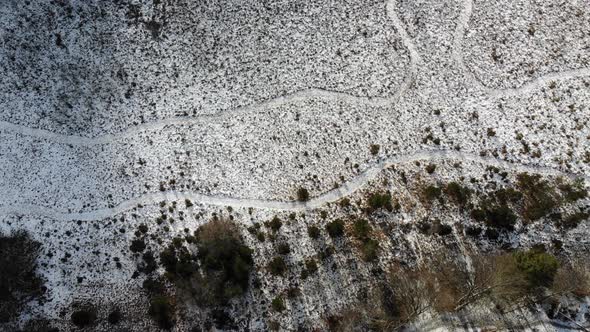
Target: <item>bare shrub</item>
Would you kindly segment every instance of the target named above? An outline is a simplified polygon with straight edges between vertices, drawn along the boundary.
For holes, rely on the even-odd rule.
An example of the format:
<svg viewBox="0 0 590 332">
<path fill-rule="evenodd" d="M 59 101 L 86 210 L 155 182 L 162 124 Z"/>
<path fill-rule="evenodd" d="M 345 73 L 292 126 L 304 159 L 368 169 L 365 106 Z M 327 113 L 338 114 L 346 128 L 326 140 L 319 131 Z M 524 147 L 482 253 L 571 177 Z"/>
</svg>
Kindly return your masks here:
<svg viewBox="0 0 590 332">
<path fill-rule="evenodd" d="M 580 297 L 590 296 L 590 268 L 585 261 L 577 260 L 569 265 L 563 266 L 558 269 L 553 280 L 552 291 L 558 295 L 571 294 Z"/>
</svg>

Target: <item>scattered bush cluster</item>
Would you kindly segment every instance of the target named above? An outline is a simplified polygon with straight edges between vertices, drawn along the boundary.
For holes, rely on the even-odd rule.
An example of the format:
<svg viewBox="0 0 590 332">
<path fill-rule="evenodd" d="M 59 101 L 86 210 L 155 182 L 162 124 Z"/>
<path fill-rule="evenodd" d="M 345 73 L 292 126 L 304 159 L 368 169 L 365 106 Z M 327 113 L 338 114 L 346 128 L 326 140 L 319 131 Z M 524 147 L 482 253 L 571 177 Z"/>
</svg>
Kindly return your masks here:
<svg viewBox="0 0 590 332">
<path fill-rule="evenodd" d="M 224 219 L 215 219 L 197 229 L 193 236 L 188 236 L 184 239 L 179 237 L 174 239 L 171 244 L 160 253 L 160 262 L 166 271 L 166 276 L 177 288 L 177 294 L 196 298 L 198 303 L 210 306 L 224 305 L 231 299 L 241 295 L 248 289 L 250 273 L 253 267 L 252 252 L 242 241 L 237 226 L 231 221 Z M 155 295 L 151 299 L 149 312 L 162 328 L 170 328 L 174 323 L 174 315 L 176 304 L 174 298 L 166 295 L 160 282 L 147 279 L 143 286 Z M 184 242 L 190 242 L 196 246 L 196 254 L 189 244 Z"/>
<path fill-rule="evenodd" d="M 252 250 L 243 244 L 236 226 L 232 222 L 225 220 L 214 220 L 204 225 L 195 232 L 195 236 L 197 240 L 198 256 L 205 278 L 203 281 L 206 286 L 206 291 L 210 295 L 206 297 L 207 302 L 214 304 L 221 304 L 234 297 L 243 294 L 248 288 L 250 272 L 253 266 L 252 254 Z"/>
</svg>

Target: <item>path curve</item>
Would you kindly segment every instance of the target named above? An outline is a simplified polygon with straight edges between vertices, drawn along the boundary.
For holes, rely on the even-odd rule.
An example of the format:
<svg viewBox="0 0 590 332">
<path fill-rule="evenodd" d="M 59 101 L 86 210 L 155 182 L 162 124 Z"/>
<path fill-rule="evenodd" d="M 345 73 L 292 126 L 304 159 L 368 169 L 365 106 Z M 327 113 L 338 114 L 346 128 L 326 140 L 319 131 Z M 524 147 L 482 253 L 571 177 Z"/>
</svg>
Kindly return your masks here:
<svg viewBox="0 0 590 332">
<path fill-rule="evenodd" d="M 389 0 L 386 5 L 387 16 L 393 23 L 410 55 L 410 71 L 406 74 L 399 90 L 391 97 L 362 97 L 345 93 L 316 88 L 302 90 L 284 96 L 280 96 L 260 103 L 193 117 L 176 117 L 130 127 L 118 133 L 91 137 L 61 134 L 42 129 L 37 129 L 0 120 L 0 131 L 7 131 L 59 143 L 80 146 L 91 146 L 109 144 L 123 138 L 132 136 L 147 130 L 158 130 L 170 126 L 185 124 L 197 123 L 204 118 L 220 117 L 226 114 L 234 114 L 240 112 L 257 111 L 269 108 L 279 107 L 289 103 L 317 98 L 329 101 L 355 103 L 361 103 L 368 106 L 380 107 L 390 105 L 399 100 L 410 87 L 414 81 L 418 63 L 422 61 L 420 56 L 397 15 L 395 11 L 395 0 Z"/>
<path fill-rule="evenodd" d="M 335 202 L 350 195 L 366 185 L 385 169 L 396 164 L 412 162 L 419 160 L 452 159 L 463 161 L 471 161 L 485 164 L 517 172 L 529 172 L 544 175 L 559 175 L 571 178 L 581 178 L 590 183 L 590 176 L 564 172 L 551 167 L 514 163 L 490 157 L 483 157 L 478 155 L 452 150 L 424 150 L 412 154 L 397 156 L 387 159 L 368 169 L 340 187 L 329 191 L 306 202 L 290 201 L 266 200 L 217 196 L 211 196 L 188 191 L 170 191 L 145 194 L 125 201 L 113 208 L 104 208 L 86 212 L 74 213 L 56 210 L 48 207 L 26 204 L 0 207 L 0 215 L 33 215 L 49 217 L 56 220 L 63 221 L 81 220 L 86 221 L 101 220 L 129 210 L 139 205 L 157 204 L 162 201 L 182 201 L 186 199 L 206 205 L 221 206 L 230 206 L 234 208 L 251 208 L 290 211 L 302 211 L 316 209 L 328 203 Z"/>
<path fill-rule="evenodd" d="M 549 84 L 551 81 L 565 80 L 580 77 L 590 76 L 590 68 L 584 68 L 567 70 L 546 74 L 530 80 L 518 87 L 512 88 L 496 89 L 490 88 L 481 82 L 467 66 L 464 61 L 463 52 L 463 42 L 473 11 L 473 0 L 463 0 L 463 8 L 459 16 L 457 26 L 455 30 L 453 44 L 452 59 L 464 73 L 471 84 L 481 90 L 483 90 L 491 97 L 497 99 L 507 97 L 517 96 Z"/>
<path fill-rule="evenodd" d="M 397 10 L 395 9 L 397 0 L 388 0 L 386 4 L 386 11 L 387 15 L 394 25 L 403 43 L 406 48 L 410 53 L 411 68 L 417 69 L 418 64 L 422 63 L 421 57 L 414 44 L 412 40 L 409 36 L 402 22 L 397 14 Z"/>
<path fill-rule="evenodd" d="M 158 130 L 170 126 L 185 124 L 197 123 L 205 118 L 213 118 L 222 116 L 226 114 L 233 114 L 240 112 L 256 111 L 268 108 L 277 107 L 294 102 L 307 100 L 313 98 L 319 98 L 331 101 L 343 101 L 351 103 L 356 103 L 360 102 L 367 105 L 378 106 L 385 106 L 393 103 L 400 98 L 402 94 L 402 90 L 398 91 L 394 96 L 385 98 L 379 97 L 360 97 L 348 94 L 320 89 L 307 89 L 287 95 L 278 97 L 261 103 L 194 117 L 176 117 L 148 123 L 137 125 L 115 134 L 110 134 L 94 137 L 86 137 L 74 135 L 59 134 L 48 130 L 31 128 L 26 126 L 14 124 L 6 121 L 0 121 L 0 130 L 3 130 L 60 143 L 81 146 L 91 146 L 111 143 L 123 138 L 135 135 L 144 131 L 153 130 Z"/>
</svg>

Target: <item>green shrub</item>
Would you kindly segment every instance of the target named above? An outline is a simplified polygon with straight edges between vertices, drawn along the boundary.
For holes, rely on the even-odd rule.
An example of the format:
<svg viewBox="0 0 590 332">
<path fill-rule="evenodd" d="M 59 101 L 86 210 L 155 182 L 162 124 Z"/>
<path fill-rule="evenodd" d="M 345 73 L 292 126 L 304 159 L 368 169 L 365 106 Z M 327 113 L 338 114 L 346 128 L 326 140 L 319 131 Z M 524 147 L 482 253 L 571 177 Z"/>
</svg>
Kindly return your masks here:
<svg viewBox="0 0 590 332">
<path fill-rule="evenodd" d="M 145 279 L 142 285 L 143 289 L 150 295 L 160 295 L 164 293 L 165 291 L 165 286 L 163 282 L 159 279 L 148 278 L 146 279 Z"/>
<path fill-rule="evenodd" d="M 175 324 L 174 320 L 175 310 L 175 306 L 171 298 L 164 296 L 155 296 L 150 300 L 149 313 L 150 317 L 155 320 L 159 327 L 168 330 L 172 328 Z"/>
<path fill-rule="evenodd" d="M 283 276 L 286 270 L 287 270 L 287 266 L 283 258 L 279 256 L 276 256 L 269 262 L 268 267 L 271 274 L 275 276 Z"/>
<path fill-rule="evenodd" d="M 539 250 L 530 250 L 526 251 L 522 251 L 514 253 L 514 258 L 519 269 L 525 273 L 532 287 L 541 286 L 550 286 L 559 266 L 558 260 L 552 255 L 548 253 L 537 251 Z"/>
<path fill-rule="evenodd" d="M 181 247 L 179 248 L 171 244 L 160 253 L 160 262 L 168 273 L 168 276 L 173 280 L 187 279 L 193 276 L 198 269 L 197 256 L 190 253 L 186 247 Z"/>
<path fill-rule="evenodd" d="M 309 238 L 315 239 L 319 238 L 320 234 L 320 230 L 318 227 L 314 226 L 310 226 L 307 228 L 308 234 L 311 237 Z"/>
<path fill-rule="evenodd" d="M 286 307 L 284 303 L 284 301 L 280 296 L 275 298 L 274 298 L 271 303 L 271 305 L 274 311 L 279 312 L 285 311 Z"/>
<path fill-rule="evenodd" d="M 297 197 L 298 201 L 305 202 L 303 201 L 308 201 L 310 197 L 308 190 L 302 187 L 298 189 L 297 193 Z"/>
<path fill-rule="evenodd" d="M 388 211 L 392 211 L 393 209 L 392 202 L 392 198 L 390 193 L 372 193 L 369 197 L 367 202 L 369 207 L 367 209 L 370 213 L 379 209 L 384 209 Z"/>
<path fill-rule="evenodd" d="M 373 239 L 368 239 L 363 243 L 362 248 L 362 254 L 363 260 L 367 261 L 368 262 L 373 261 L 378 258 L 379 247 L 379 243 L 377 240 Z"/>
<path fill-rule="evenodd" d="M 367 220 L 363 219 L 357 219 L 353 224 L 353 233 L 356 238 L 362 241 L 366 241 L 369 237 L 371 232 L 372 232 L 372 228 Z"/>
<path fill-rule="evenodd" d="M 330 222 L 326 225 L 326 229 L 330 237 L 334 238 L 341 237 L 344 233 L 344 223 L 341 219 L 337 219 L 331 222 Z"/>
</svg>

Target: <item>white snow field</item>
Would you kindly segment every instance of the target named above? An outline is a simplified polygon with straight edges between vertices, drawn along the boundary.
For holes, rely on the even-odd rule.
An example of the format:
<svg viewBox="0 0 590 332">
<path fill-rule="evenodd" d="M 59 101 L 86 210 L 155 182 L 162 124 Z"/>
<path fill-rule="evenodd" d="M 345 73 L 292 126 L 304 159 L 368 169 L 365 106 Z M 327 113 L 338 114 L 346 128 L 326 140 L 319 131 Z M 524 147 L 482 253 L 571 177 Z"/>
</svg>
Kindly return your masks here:
<svg viewBox="0 0 590 332">
<path fill-rule="evenodd" d="M 572 230 L 563 231 L 544 221 L 529 225 L 519 222 L 514 234 L 502 235 L 501 242 L 466 239 L 460 227 L 469 214 L 420 205 L 399 173 L 407 172 L 411 184 L 417 181 L 461 181 L 484 176 L 491 166 L 511 175 L 526 172 L 550 178 L 581 179 L 590 186 L 590 3 L 586 0 L 327 0 L 323 1 L 193 0 L 1 0 L 0 9 L 0 231 L 5 234 L 24 229 L 43 245 L 38 266 L 47 288 L 46 301 L 30 302 L 18 325 L 29 319 L 47 319 L 63 331 L 76 330 L 68 319 L 76 303 L 93 302 L 104 319 L 114 305 L 122 309 L 125 318 L 116 331 L 159 331 L 146 314 L 148 298 L 140 290 L 145 276 L 135 273 L 141 256 L 128 251 L 140 223 L 149 226 L 148 249 L 158 252 L 176 236 L 191 233 L 216 215 L 229 216 L 241 227 L 246 242 L 254 250 L 255 278 L 260 285 L 227 309 L 234 323 L 221 327 L 196 305 L 178 317 L 174 331 L 198 331 L 192 327 L 264 332 L 276 323 L 282 330 L 297 331 L 326 330 L 326 316 L 350 306 L 377 277 L 375 267 L 355 259 L 355 251 L 326 236 L 319 245 L 308 236 L 307 228 L 354 212 L 342 210 L 337 203 L 347 197 L 354 205 L 375 188 L 391 191 L 402 202 L 400 212 L 377 215 L 375 224 L 393 229 L 385 235 L 377 265 L 384 268 L 393 261 L 418 259 L 438 244 L 459 248 L 527 247 L 561 241 L 565 256 L 590 250 L 588 219 Z M 290 244 L 290 278 L 277 279 L 264 269 L 274 253 L 272 241 L 260 242 L 245 229 L 278 216 L 285 222 L 293 212 L 297 217 L 284 224 L 277 238 Z M 561 322 L 523 312 L 502 318 L 515 321 L 514 329 L 568 330 L 588 326 L 588 297 L 574 322 Z M 314 279 L 297 280 L 304 260 L 332 245 L 340 248 Z M 435 218 L 454 227 L 450 239 L 428 237 L 412 227 L 425 218 Z M 477 324 L 425 318 L 412 327 L 416 330 L 477 329 Z M 299 300 L 287 302 L 287 313 L 272 312 L 269 305 L 274 297 L 294 285 L 301 289 Z M 103 318 L 87 330 L 115 331 Z M 175 223 L 156 224 L 156 219 L 174 204 L 169 213 Z M 301 187 L 308 190 L 311 199 L 300 202 L 296 194 Z M 438 165 L 433 175 L 421 171 L 426 164 Z M 587 209 L 588 198 L 577 205 Z"/>
</svg>

